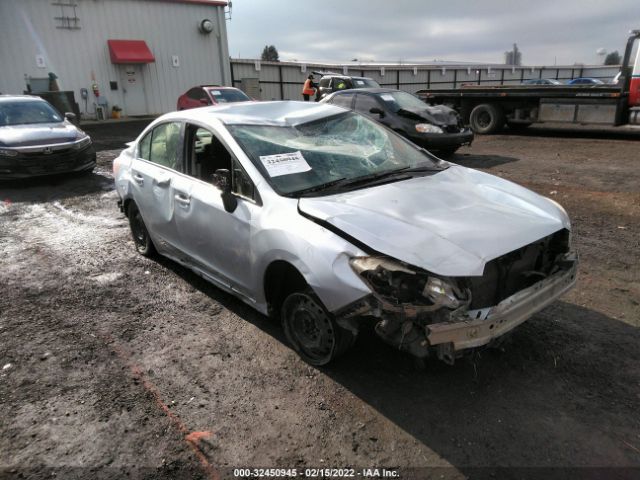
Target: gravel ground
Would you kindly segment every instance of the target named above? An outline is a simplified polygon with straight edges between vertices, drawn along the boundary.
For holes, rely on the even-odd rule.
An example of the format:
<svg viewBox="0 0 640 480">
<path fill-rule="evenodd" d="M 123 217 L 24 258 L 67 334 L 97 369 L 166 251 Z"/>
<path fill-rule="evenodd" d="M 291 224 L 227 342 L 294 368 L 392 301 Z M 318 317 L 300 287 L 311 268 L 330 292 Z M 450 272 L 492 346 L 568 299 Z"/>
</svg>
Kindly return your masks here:
<svg viewBox="0 0 640 480">
<path fill-rule="evenodd" d="M 405 478 L 640 478 L 640 176 L 637 138 L 578 133 L 564 136 L 533 127 L 523 136 L 479 137 L 471 148 L 462 149 L 453 161 L 507 178 L 557 200 L 566 207 L 574 223 L 574 239 L 582 260 L 577 288 L 517 329 L 502 351 L 484 351 L 451 367 L 432 360 L 422 371 L 408 358 L 381 342 L 370 330 L 363 332 L 353 349 L 328 369 L 306 366 L 287 345 L 278 325 L 169 260 L 148 260 L 135 253 L 126 221 L 117 209 L 109 163 L 120 150 L 102 150 L 95 174 L 0 185 L 0 478 L 232 478 L 234 467 L 297 468 L 299 476 L 307 468 L 355 467 L 355 477 L 364 477 L 363 467 L 399 468 Z M 132 122 L 119 128 L 88 127 L 100 148 L 118 148 L 137 134 L 143 123 Z"/>
</svg>

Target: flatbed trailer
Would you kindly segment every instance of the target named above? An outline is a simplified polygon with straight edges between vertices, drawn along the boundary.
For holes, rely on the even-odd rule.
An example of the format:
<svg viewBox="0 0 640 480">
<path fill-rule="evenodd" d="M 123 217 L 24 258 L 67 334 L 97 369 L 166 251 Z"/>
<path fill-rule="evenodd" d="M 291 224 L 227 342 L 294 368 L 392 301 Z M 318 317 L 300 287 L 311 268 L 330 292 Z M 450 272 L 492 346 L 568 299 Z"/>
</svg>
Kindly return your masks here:
<svg viewBox="0 0 640 480">
<path fill-rule="evenodd" d="M 618 84 L 614 85 L 552 85 L 482 86 L 470 85 L 455 89 L 439 90 L 419 90 L 416 94 L 426 102 L 433 105 L 444 104 L 452 107 L 460 113 L 464 122 L 468 123 L 476 134 L 489 134 L 497 132 L 507 125 L 514 130 L 524 128 L 534 123 L 555 122 L 603 126 L 640 125 L 640 50 L 637 46 L 640 35 L 640 30 L 633 30 L 628 39 Z M 635 50 L 635 62 L 630 64 L 631 56 Z"/>
</svg>

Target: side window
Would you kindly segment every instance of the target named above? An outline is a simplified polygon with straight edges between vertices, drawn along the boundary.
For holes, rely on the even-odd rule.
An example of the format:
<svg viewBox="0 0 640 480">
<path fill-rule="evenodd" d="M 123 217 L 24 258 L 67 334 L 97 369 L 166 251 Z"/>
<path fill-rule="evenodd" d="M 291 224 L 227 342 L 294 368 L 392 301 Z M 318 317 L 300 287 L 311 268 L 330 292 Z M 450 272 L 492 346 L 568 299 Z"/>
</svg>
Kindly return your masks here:
<svg viewBox="0 0 640 480">
<path fill-rule="evenodd" d="M 188 161 L 186 173 L 190 176 L 206 182 L 211 183 L 213 174 L 220 169 L 226 169 L 230 171 L 232 176 L 232 191 L 238 195 L 252 200 L 256 197 L 254 184 L 238 161 L 232 157 L 226 148 L 210 130 L 194 125 L 187 125 L 187 155 Z"/>
<path fill-rule="evenodd" d="M 255 199 L 255 188 L 253 183 L 243 168 L 238 161 L 234 159 L 233 161 L 232 184 L 232 190 L 236 194 L 249 199 Z"/>
<path fill-rule="evenodd" d="M 323 79 L 322 77 L 319 83 L 319 87 L 325 88 L 329 87 L 330 82 L 331 78 L 329 77 L 324 77 Z"/>
<path fill-rule="evenodd" d="M 180 123 L 174 122 L 158 125 L 153 131 L 151 137 L 150 152 L 150 156 L 149 160 L 154 163 L 173 169 L 177 169 L 178 165 L 178 148 L 180 144 Z"/>
<path fill-rule="evenodd" d="M 194 100 L 199 100 L 205 96 L 203 89 L 197 87 L 190 89 L 187 93 L 187 97 Z"/>
<path fill-rule="evenodd" d="M 138 150 L 138 157 L 146 160 L 150 160 L 150 149 L 152 132 L 151 130 L 139 143 Z"/>
<path fill-rule="evenodd" d="M 341 95 L 337 95 L 332 99 L 331 103 L 335 105 L 349 109 L 351 109 L 352 99 L 353 101 L 353 95 L 349 94 L 343 94 Z"/>
<path fill-rule="evenodd" d="M 374 97 L 370 95 L 358 94 L 356 97 L 355 110 L 366 115 L 371 115 L 370 109 L 375 107 L 380 108 L 380 106 Z"/>
<path fill-rule="evenodd" d="M 343 90 L 348 88 L 347 81 L 346 79 L 337 77 L 335 78 L 334 78 L 332 83 L 332 87 L 334 91 Z"/>
<path fill-rule="evenodd" d="M 189 161 L 185 172 L 192 177 L 211 183 L 212 175 L 219 169 L 226 169 L 231 171 L 231 156 L 222 143 L 214 136 L 212 132 L 204 128 L 193 125 L 189 125 L 187 135 Z"/>
</svg>

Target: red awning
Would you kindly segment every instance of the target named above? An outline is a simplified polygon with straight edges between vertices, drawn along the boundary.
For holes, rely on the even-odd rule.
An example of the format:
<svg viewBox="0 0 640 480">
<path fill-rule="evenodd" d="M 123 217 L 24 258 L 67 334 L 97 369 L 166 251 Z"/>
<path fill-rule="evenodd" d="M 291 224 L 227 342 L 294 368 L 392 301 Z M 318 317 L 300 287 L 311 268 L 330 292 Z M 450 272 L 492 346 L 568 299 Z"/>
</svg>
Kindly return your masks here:
<svg viewBox="0 0 640 480">
<path fill-rule="evenodd" d="M 117 64 L 133 64 L 150 63 L 155 62 L 155 58 L 144 40 L 107 40 L 112 63 Z"/>
</svg>

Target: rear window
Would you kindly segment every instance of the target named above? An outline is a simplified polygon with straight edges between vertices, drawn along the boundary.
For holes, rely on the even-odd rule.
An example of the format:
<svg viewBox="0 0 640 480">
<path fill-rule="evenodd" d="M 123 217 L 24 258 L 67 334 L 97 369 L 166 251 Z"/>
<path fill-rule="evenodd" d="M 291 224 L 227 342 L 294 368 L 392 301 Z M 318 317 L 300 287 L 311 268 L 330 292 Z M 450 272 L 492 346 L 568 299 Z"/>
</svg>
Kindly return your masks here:
<svg viewBox="0 0 640 480">
<path fill-rule="evenodd" d="M 380 86 L 377 82 L 369 78 L 354 78 L 352 79 L 353 83 L 353 88 L 379 88 Z"/>
<path fill-rule="evenodd" d="M 252 99 L 240 90 L 234 89 L 213 89 L 209 92 L 217 103 L 227 103 L 249 101 Z"/>
</svg>

